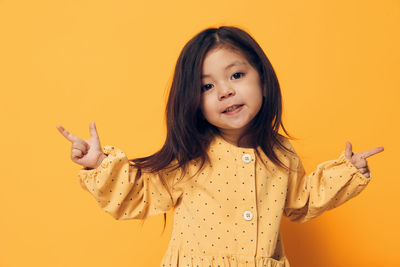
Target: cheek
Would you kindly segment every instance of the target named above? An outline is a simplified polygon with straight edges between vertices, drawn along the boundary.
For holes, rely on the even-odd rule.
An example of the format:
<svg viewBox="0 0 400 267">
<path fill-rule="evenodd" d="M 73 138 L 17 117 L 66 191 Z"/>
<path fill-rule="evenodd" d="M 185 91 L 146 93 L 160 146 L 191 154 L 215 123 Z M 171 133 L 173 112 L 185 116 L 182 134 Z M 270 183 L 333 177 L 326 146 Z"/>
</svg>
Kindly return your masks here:
<svg viewBox="0 0 400 267">
<path fill-rule="evenodd" d="M 252 99 L 254 99 L 254 104 L 255 112 L 258 113 L 261 108 L 263 100 L 263 96 L 261 90 L 257 90 L 256 92 L 255 90 L 251 96 Z"/>
<path fill-rule="evenodd" d="M 204 116 L 206 116 L 210 113 L 211 113 L 213 108 L 213 104 L 211 100 L 207 96 L 203 96 L 201 99 L 201 110 Z"/>
</svg>

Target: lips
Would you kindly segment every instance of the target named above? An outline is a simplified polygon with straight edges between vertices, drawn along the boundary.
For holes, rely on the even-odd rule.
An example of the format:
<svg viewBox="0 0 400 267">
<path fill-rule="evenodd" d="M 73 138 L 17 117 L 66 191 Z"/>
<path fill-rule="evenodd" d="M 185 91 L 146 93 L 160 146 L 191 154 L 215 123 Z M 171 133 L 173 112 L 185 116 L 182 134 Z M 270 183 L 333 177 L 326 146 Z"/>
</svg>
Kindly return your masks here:
<svg viewBox="0 0 400 267">
<path fill-rule="evenodd" d="M 222 113 L 230 112 L 236 110 L 236 109 L 241 107 L 242 105 L 243 107 L 243 104 L 239 104 L 237 105 L 232 105 L 225 109 Z"/>
</svg>

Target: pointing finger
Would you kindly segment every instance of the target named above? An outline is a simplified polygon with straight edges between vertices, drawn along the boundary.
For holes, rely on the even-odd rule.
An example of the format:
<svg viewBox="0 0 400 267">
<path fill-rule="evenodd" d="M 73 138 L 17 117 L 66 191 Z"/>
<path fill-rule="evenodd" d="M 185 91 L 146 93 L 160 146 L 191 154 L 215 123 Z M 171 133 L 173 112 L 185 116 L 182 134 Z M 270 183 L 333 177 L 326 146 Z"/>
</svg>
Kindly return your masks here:
<svg viewBox="0 0 400 267">
<path fill-rule="evenodd" d="M 385 150 L 384 149 L 383 147 L 379 147 L 369 150 L 365 151 L 359 154 L 363 154 L 362 155 L 361 157 L 365 159 L 366 158 L 367 158 L 373 155 L 381 152 Z"/>
<path fill-rule="evenodd" d="M 63 136 L 71 142 L 76 142 L 79 138 L 74 135 L 65 129 L 60 125 L 57 125 L 56 127 Z"/>
</svg>

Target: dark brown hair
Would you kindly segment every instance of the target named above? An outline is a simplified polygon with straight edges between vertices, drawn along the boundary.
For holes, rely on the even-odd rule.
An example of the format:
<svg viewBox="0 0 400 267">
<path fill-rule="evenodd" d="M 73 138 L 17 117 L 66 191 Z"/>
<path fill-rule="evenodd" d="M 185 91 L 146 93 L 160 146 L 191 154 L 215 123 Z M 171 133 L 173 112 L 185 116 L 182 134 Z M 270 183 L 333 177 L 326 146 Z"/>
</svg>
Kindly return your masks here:
<svg viewBox="0 0 400 267">
<path fill-rule="evenodd" d="M 166 109 L 166 120 L 167 134 L 165 142 L 161 149 L 152 155 L 146 157 L 131 159 L 132 164 L 140 169 L 147 169 L 154 173 L 171 166 L 172 161 L 177 162 L 172 169 L 181 168 L 184 174 L 189 162 L 194 159 L 200 159 L 201 164 L 199 170 L 203 167 L 204 163 L 209 160 L 206 151 L 214 135 L 219 133 L 219 129 L 205 120 L 200 109 L 201 97 L 201 79 L 202 65 L 207 52 L 213 49 L 221 47 L 241 52 L 252 66 L 258 71 L 263 92 L 263 102 L 259 112 L 252 121 L 246 132 L 240 137 L 239 141 L 246 136 L 250 146 L 254 148 L 260 146 L 267 157 L 274 163 L 281 167 L 288 169 L 279 159 L 273 150 L 274 146 L 292 152 L 283 145 L 278 132 L 280 126 L 291 139 L 297 139 L 290 136 L 281 122 L 282 110 L 282 98 L 279 83 L 272 65 L 260 46 L 247 32 L 237 27 L 229 26 L 222 26 L 218 28 L 207 28 L 196 35 L 183 47 L 176 64 L 173 79 L 168 98 Z M 166 213 L 164 213 L 164 233 L 166 222 Z M 256 151 L 258 157 L 260 152 Z"/>
</svg>

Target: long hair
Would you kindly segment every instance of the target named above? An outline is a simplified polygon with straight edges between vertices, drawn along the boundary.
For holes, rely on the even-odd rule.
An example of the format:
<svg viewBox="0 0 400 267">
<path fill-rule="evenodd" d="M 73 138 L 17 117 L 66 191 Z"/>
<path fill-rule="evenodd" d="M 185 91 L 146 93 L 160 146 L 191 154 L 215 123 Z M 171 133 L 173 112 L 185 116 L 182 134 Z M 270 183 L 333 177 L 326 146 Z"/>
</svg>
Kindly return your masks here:
<svg viewBox="0 0 400 267">
<path fill-rule="evenodd" d="M 280 86 L 274 70 L 269 60 L 257 42 L 245 31 L 239 28 L 231 26 L 222 26 L 218 28 L 208 28 L 195 35 L 183 48 L 177 61 L 166 107 L 166 118 L 167 134 L 165 142 L 161 149 L 152 155 L 146 157 L 130 159 L 138 169 L 148 169 L 152 172 L 156 172 L 171 166 L 172 162 L 176 162 L 172 169 L 181 168 L 184 174 L 190 160 L 200 159 L 199 171 L 209 159 L 206 151 L 214 135 L 219 133 L 219 129 L 205 120 L 200 109 L 201 99 L 201 81 L 202 65 L 207 52 L 215 48 L 227 48 L 242 52 L 252 66 L 258 71 L 263 95 L 263 101 L 259 112 L 253 119 L 246 131 L 239 139 L 238 144 L 246 136 L 250 146 L 254 148 L 260 147 L 268 158 L 278 166 L 288 169 L 279 159 L 274 150 L 274 146 L 292 152 L 285 147 L 280 139 L 281 135 L 278 132 L 280 126 L 291 139 L 295 139 L 288 134 L 281 121 L 282 109 L 282 100 Z M 166 223 L 166 213 L 164 213 L 164 232 Z M 258 157 L 260 152 L 256 151 Z"/>
</svg>

